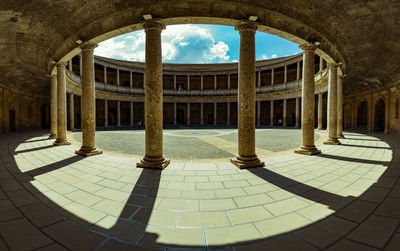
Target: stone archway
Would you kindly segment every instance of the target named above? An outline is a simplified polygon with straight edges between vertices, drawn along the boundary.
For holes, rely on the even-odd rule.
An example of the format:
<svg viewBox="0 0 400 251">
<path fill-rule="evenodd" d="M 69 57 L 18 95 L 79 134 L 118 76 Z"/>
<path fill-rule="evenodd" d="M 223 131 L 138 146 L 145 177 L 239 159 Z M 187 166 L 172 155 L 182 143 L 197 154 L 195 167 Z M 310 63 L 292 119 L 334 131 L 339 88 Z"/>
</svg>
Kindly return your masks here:
<svg viewBox="0 0 400 251">
<path fill-rule="evenodd" d="M 375 106 L 375 110 L 374 115 L 375 113 L 374 122 L 374 131 L 384 132 L 385 122 L 385 103 L 382 97 L 376 102 Z"/>
<path fill-rule="evenodd" d="M 364 100 L 360 102 L 357 109 L 357 129 L 367 129 L 368 121 L 368 106 L 366 101 Z"/>
<path fill-rule="evenodd" d="M 352 120 L 351 107 L 349 103 L 345 103 L 343 109 L 343 127 L 345 129 L 350 129 L 352 125 Z"/>
</svg>

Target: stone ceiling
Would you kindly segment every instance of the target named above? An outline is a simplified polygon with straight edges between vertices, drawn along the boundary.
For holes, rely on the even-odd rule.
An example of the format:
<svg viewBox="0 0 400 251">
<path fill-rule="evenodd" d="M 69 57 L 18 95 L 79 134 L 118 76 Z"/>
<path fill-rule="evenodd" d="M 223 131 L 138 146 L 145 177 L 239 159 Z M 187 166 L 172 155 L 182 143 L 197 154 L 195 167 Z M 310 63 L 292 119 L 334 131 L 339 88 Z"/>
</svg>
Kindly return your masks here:
<svg viewBox="0 0 400 251">
<path fill-rule="evenodd" d="M 336 61 L 342 61 L 346 76 L 344 86 L 346 94 L 354 93 L 368 89 L 382 87 L 400 80 L 400 1 L 396 0 L 284 0 L 231 0 L 227 1 L 213 0 L 89 0 L 2 0 L 0 4 L 0 83 L 37 93 L 48 94 L 49 82 L 47 77 L 53 66 L 52 61 L 66 60 L 78 52 L 76 40 L 80 39 L 85 40 L 100 41 L 125 32 L 138 29 L 143 21 L 142 15 L 150 13 L 156 18 L 164 19 L 167 23 L 209 23 L 234 25 L 239 20 L 245 20 L 251 15 L 259 16 L 260 30 L 271 32 L 296 42 L 321 42 L 320 49 Z"/>
</svg>

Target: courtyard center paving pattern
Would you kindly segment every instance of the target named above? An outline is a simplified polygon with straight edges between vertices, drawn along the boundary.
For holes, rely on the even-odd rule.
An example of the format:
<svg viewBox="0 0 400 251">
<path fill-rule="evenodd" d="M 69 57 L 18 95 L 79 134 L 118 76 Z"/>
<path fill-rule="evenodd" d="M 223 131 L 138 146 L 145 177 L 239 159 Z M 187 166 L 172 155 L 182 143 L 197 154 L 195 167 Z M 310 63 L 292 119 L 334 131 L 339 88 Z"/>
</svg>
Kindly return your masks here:
<svg viewBox="0 0 400 251">
<path fill-rule="evenodd" d="M 395 250 L 399 247 L 400 193 L 400 137 L 394 135 L 346 133 L 341 146 L 319 146 L 323 153 L 316 156 L 304 156 L 291 153 L 284 153 L 261 159 L 267 164 L 264 168 L 241 170 L 227 162 L 194 162 L 174 161 L 163 171 L 134 168 L 139 159 L 109 153 L 88 158 L 75 155 L 76 146 L 54 147 L 43 131 L 43 134 L 31 133 L 1 135 L 0 158 L 0 250 L 29 250 L 39 248 L 53 250 L 65 248 L 73 250 L 134 250 L 188 248 L 210 249 L 223 247 L 234 250 L 258 250 L 277 247 L 281 250 Z"/>
</svg>

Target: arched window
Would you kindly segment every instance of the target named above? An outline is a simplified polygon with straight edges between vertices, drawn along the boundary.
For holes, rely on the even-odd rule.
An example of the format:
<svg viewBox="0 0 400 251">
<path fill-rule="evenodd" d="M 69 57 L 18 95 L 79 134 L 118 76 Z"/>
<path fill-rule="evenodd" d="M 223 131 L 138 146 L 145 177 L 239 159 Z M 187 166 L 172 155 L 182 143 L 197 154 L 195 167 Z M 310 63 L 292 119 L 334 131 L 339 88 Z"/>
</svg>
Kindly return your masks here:
<svg viewBox="0 0 400 251">
<path fill-rule="evenodd" d="M 396 105 L 395 103 L 396 107 L 395 112 L 396 119 L 400 119 L 400 98 L 399 96 L 396 100 Z"/>
</svg>

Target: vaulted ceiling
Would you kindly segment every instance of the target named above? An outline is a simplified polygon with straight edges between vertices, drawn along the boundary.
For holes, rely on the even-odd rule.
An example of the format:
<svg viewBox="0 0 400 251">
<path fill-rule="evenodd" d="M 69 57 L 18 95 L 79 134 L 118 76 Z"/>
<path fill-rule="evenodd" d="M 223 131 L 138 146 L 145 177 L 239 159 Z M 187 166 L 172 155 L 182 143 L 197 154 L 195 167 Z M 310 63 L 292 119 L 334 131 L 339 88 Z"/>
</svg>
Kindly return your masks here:
<svg viewBox="0 0 400 251">
<path fill-rule="evenodd" d="M 66 60 L 80 51 L 75 41 L 79 39 L 98 41 L 133 30 L 139 29 L 145 14 L 151 13 L 153 17 L 165 20 L 166 24 L 181 23 L 209 23 L 234 25 L 241 20 L 245 20 L 251 15 L 257 16 L 260 24 L 260 30 L 276 34 L 299 43 L 317 41 L 321 43 L 319 52 L 331 59 L 341 63 L 346 76 L 344 83 L 345 93 L 348 94 L 370 89 L 380 88 L 400 80 L 400 1 L 396 0 L 264 0 L 103 0 L 2 0 L 0 4 L 0 83 L 42 94 L 48 93 L 49 81 L 47 77 L 53 66 L 52 61 Z"/>
</svg>

